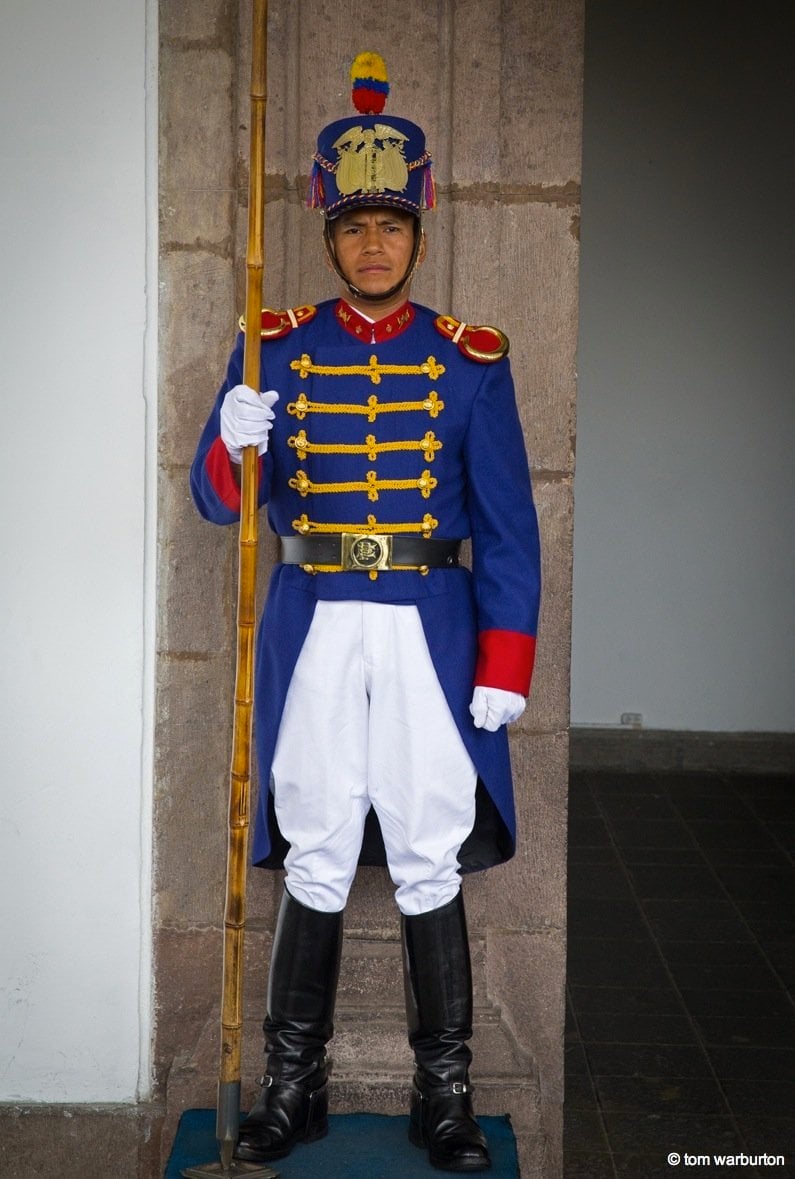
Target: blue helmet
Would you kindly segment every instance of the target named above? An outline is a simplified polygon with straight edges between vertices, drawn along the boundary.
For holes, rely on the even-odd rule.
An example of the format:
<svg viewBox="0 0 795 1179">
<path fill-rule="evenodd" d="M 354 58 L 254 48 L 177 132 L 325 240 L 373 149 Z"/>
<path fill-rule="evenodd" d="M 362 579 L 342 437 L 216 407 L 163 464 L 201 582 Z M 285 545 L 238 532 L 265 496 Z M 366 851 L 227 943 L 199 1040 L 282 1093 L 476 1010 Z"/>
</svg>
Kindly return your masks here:
<svg viewBox="0 0 795 1179">
<path fill-rule="evenodd" d="M 311 178 L 308 205 L 323 211 L 328 220 L 349 209 L 365 206 L 386 206 L 401 209 L 419 218 L 421 211 L 435 207 L 435 189 L 430 158 L 422 128 L 405 119 L 382 115 L 389 88 L 384 61 L 377 53 L 361 53 L 351 67 L 353 101 L 359 115 L 334 121 L 323 129 L 318 138 Z"/>
</svg>

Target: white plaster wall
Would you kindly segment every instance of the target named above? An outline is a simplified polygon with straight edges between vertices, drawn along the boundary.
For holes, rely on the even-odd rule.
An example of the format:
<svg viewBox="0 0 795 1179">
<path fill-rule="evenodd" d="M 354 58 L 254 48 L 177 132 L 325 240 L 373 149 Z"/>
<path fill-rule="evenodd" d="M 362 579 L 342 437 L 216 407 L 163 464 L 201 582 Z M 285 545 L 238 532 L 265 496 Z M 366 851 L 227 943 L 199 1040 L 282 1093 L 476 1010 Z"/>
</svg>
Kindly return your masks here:
<svg viewBox="0 0 795 1179">
<path fill-rule="evenodd" d="M 30 0 L 4 6 L 0 59 L 0 133 L 3 282 L 2 342 L 4 415 L 1 466 L 3 579 L 0 642 L 2 661 L 0 848 L 0 1100 L 125 1102 L 146 1088 L 148 1027 L 148 697 L 149 592 L 147 587 L 145 341 L 146 323 L 146 4 L 136 0 Z"/>
<path fill-rule="evenodd" d="M 573 724 L 618 724 L 623 712 L 641 712 L 645 727 L 713 731 L 795 731 L 795 461 L 795 412 L 792 309 L 793 201 L 791 61 L 782 5 L 639 4 L 610 0 L 587 9 L 585 114 L 574 587 Z"/>
</svg>

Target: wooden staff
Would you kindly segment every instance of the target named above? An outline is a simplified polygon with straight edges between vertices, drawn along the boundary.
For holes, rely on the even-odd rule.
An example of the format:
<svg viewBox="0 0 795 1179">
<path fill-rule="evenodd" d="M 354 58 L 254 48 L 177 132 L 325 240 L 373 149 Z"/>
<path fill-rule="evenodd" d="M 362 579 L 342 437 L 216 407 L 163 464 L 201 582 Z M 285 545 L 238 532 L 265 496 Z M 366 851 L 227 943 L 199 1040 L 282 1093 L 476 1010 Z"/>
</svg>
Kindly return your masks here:
<svg viewBox="0 0 795 1179">
<path fill-rule="evenodd" d="M 228 845 L 224 937 L 221 1047 L 217 1117 L 217 1135 L 224 1171 L 229 1172 L 238 1135 L 240 1104 L 243 1009 L 243 961 L 250 796 L 256 600 L 258 468 L 257 448 L 249 445 L 242 453 L 237 620 L 237 647 L 232 752 L 229 791 Z M 244 362 L 243 383 L 258 391 L 260 387 L 260 333 L 264 264 L 264 215 L 265 127 L 267 88 L 267 0 L 253 0 L 249 181 Z"/>
</svg>

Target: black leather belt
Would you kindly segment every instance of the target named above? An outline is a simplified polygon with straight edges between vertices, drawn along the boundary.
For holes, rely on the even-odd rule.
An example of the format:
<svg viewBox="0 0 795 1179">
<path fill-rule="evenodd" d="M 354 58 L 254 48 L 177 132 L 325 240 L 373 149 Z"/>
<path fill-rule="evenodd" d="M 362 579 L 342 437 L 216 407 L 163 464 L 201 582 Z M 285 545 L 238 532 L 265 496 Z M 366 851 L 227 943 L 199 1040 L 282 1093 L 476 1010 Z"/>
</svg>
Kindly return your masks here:
<svg viewBox="0 0 795 1179">
<path fill-rule="evenodd" d="M 359 533 L 348 532 L 340 534 L 280 537 L 279 560 L 284 563 L 306 566 L 317 572 L 403 570 L 426 570 L 430 568 L 455 567 L 459 564 L 460 541 L 378 533 Z"/>
</svg>

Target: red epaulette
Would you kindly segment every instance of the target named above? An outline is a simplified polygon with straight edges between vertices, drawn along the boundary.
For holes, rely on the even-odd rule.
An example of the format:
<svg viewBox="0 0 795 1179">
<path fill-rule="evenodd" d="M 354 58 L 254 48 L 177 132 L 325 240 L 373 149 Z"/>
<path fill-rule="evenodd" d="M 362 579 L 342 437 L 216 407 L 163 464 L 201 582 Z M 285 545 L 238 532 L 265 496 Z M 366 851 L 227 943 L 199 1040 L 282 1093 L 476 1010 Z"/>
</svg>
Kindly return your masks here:
<svg viewBox="0 0 795 1179">
<path fill-rule="evenodd" d="M 263 308 L 261 312 L 260 332 L 261 338 L 269 340 L 283 337 L 294 329 L 311 321 L 317 315 L 317 308 L 312 305 L 304 305 L 284 310 L 275 310 L 268 308 Z M 241 330 L 245 332 L 245 319 L 241 316 L 239 324 Z"/>
<path fill-rule="evenodd" d="M 473 325 L 462 322 L 449 315 L 439 315 L 435 321 L 435 328 L 444 336 L 452 341 L 466 357 L 480 363 L 493 363 L 505 357 L 509 350 L 509 339 L 500 329 L 485 325 Z"/>
</svg>

